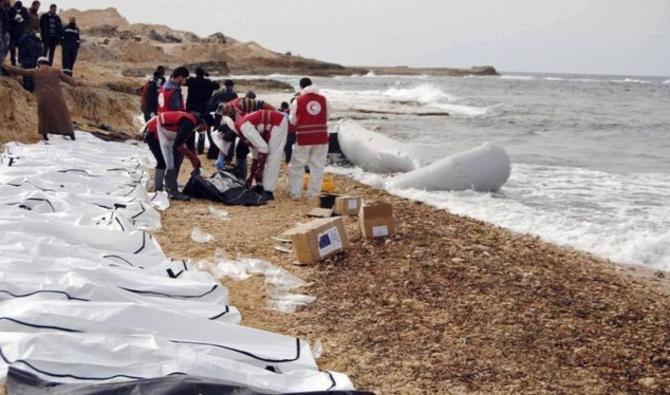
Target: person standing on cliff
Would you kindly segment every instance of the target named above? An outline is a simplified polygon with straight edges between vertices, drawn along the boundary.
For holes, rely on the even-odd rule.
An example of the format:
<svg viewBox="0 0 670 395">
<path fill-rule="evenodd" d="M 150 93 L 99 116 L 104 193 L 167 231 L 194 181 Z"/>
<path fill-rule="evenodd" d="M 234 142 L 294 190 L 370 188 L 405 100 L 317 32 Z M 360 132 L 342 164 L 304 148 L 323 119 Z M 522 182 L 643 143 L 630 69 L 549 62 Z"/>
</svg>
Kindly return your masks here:
<svg viewBox="0 0 670 395">
<path fill-rule="evenodd" d="M 12 66 L 16 66 L 17 62 L 17 48 L 19 48 L 20 42 L 26 32 L 26 28 L 25 26 L 28 22 L 28 10 L 23 6 L 21 1 L 16 1 L 13 7 L 9 8 L 8 15 L 10 26 L 10 57 Z"/>
<path fill-rule="evenodd" d="M 80 31 L 76 24 L 76 17 L 70 17 L 69 24 L 63 29 L 62 50 L 62 67 L 65 74 L 72 76 L 74 71 L 74 67 L 77 57 L 80 45 Z"/>
<path fill-rule="evenodd" d="M 40 33 L 40 24 L 39 9 L 41 5 L 40 1 L 33 1 L 29 10 L 28 11 L 28 19 L 25 25 L 25 33 L 32 32 L 36 35 Z"/>
<path fill-rule="evenodd" d="M 52 4 L 48 12 L 41 16 L 40 21 L 41 37 L 44 44 L 44 51 L 43 56 L 47 56 L 49 61 L 49 65 L 53 65 L 56 47 L 60 43 L 63 31 L 62 23 L 60 18 L 57 14 L 57 5 Z"/>
<path fill-rule="evenodd" d="M 186 84 L 188 88 L 188 94 L 186 104 L 186 110 L 190 112 L 195 112 L 202 115 L 210 113 L 209 112 L 208 104 L 214 92 L 220 88 L 220 84 L 208 78 L 208 75 L 202 67 L 197 67 L 195 71 L 196 77 L 188 79 Z M 197 150 L 198 154 L 203 154 L 205 143 L 205 132 L 197 133 Z M 194 133 L 190 139 L 195 139 L 196 135 Z"/>
<path fill-rule="evenodd" d="M 25 69 L 35 69 L 37 66 L 37 62 L 40 56 L 42 56 L 43 49 L 42 42 L 33 30 L 29 29 L 23 36 L 19 45 L 19 54 L 18 61 L 21 67 Z M 23 78 L 23 87 L 30 92 L 34 92 L 35 88 L 35 84 L 31 77 L 25 76 Z"/>
<path fill-rule="evenodd" d="M 329 145 L 328 120 L 329 112 L 327 99 L 314 87 L 310 78 L 305 77 L 300 80 L 301 93 L 292 104 L 289 118 L 291 124 L 295 126 L 296 141 L 288 170 L 289 182 L 289 197 L 294 200 L 300 199 L 303 187 L 305 166 L 309 166 L 311 178 L 307 193 L 308 199 L 312 199 L 320 193 L 323 180 L 324 169 L 326 164 Z"/>
<path fill-rule="evenodd" d="M 68 135 L 74 141 L 75 136 L 70 114 L 65 101 L 60 84 L 60 80 L 76 87 L 77 82 L 57 69 L 50 66 L 47 57 L 40 57 L 38 60 L 38 69 L 27 70 L 3 64 L 2 68 L 10 74 L 18 75 L 31 78 L 35 84 L 35 93 L 37 101 L 38 121 L 38 131 L 44 140 L 48 142 L 48 134 Z"/>
<path fill-rule="evenodd" d="M 8 12 L 10 7 L 10 0 L 0 0 L 0 62 L 4 62 L 4 60 L 10 48 L 11 39 L 10 36 L 10 25 Z"/>
</svg>

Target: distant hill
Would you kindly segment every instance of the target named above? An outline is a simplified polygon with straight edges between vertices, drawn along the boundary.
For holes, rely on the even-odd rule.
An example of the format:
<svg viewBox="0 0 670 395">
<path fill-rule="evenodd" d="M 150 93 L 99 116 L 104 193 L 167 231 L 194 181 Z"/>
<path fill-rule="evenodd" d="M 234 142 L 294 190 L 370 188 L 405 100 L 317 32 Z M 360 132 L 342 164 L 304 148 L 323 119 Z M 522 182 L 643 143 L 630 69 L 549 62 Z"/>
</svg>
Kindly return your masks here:
<svg viewBox="0 0 670 395">
<path fill-rule="evenodd" d="M 497 75 L 496 69 L 490 66 L 465 69 L 416 69 L 404 67 L 349 67 L 338 64 L 272 51 L 254 42 L 240 42 L 227 36 L 223 33 L 216 33 L 207 37 L 200 37 L 194 33 L 176 30 L 164 25 L 140 24 L 130 24 L 114 7 L 101 10 L 80 11 L 75 9 L 61 11 L 61 18 L 75 16 L 82 31 L 83 41 L 80 56 L 81 61 L 108 64 L 112 63 L 123 70 L 125 76 L 142 76 L 152 71 L 156 64 L 163 64 L 169 67 L 181 65 L 206 65 L 211 74 L 265 74 L 274 73 L 318 75 L 322 76 L 339 75 L 364 74 L 372 70 L 378 74 L 399 74 L 480 75 Z"/>
</svg>

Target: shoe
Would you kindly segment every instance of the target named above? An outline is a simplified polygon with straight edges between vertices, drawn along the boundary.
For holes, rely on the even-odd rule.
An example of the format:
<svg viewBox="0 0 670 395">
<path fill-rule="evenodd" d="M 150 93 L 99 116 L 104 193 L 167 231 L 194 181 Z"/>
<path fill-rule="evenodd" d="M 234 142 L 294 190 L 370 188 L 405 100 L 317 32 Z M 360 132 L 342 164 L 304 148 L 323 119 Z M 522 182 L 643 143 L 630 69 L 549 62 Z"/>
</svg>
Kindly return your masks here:
<svg viewBox="0 0 670 395">
<path fill-rule="evenodd" d="M 167 169 L 165 177 L 165 185 L 168 192 L 169 198 L 174 200 L 181 201 L 188 201 L 191 199 L 190 196 L 180 193 L 178 189 L 177 178 L 177 174 L 175 169 Z"/>
<path fill-rule="evenodd" d="M 265 191 L 264 190 L 263 195 L 268 201 L 275 200 L 273 192 L 269 191 Z"/>
<path fill-rule="evenodd" d="M 154 191 L 156 192 L 165 190 L 164 189 L 164 185 L 165 169 L 157 169 L 155 170 L 154 181 Z"/>
</svg>

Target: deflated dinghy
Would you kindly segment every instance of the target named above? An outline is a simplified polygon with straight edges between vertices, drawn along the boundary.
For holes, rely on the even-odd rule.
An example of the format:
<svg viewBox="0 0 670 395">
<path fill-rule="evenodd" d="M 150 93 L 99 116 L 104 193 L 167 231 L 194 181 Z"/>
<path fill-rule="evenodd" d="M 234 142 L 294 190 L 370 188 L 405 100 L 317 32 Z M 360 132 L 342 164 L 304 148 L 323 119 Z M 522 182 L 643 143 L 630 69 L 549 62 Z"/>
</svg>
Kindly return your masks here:
<svg viewBox="0 0 670 395">
<path fill-rule="evenodd" d="M 406 144 L 376 132 L 371 131 L 352 121 L 345 121 L 338 125 L 338 139 L 342 152 L 350 162 L 368 171 L 378 173 L 405 173 L 396 176 L 387 181 L 387 188 L 407 189 L 412 188 L 428 190 L 457 190 L 496 191 L 506 183 L 510 176 L 511 168 L 509 157 L 502 147 L 489 142 L 471 150 L 449 156 L 445 145 Z"/>
</svg>

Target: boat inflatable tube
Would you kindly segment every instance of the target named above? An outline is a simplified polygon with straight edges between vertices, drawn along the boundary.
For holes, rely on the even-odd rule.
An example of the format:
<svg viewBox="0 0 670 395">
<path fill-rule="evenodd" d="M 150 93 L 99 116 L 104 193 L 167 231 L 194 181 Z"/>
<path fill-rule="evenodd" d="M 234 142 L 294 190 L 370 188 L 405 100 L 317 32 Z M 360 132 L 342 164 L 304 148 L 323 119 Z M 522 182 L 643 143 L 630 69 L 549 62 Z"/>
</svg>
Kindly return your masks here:
<svg viewBox="0 0 670 395">
<path fill-rule="evenodd" d="M 511 166 L 509 157 L 503 148 L 495 144 L 487 142 L 476 148 L 453 155 L 446 154 L 447 148 L 443 145 L 406 144 L 376 132 L 371 131 L 352 121 L 344 121 L 338 127 L 338 140 L 343 153 L 350 162 L 366 171 L 378 173 L 404 173 L 391 178 L 386 184 L 387 188 L 401 189 L 444 190 L 456 191 L 473 189 L 477 191 L 497 191 L 507 182 L 511 173 Z"/>
<path fill-rule="evenodd" d="M 401 189 L 413 188 L 427 190 L 465 190 L 472 189 L 483 192 L 496 191 L 510 178 L 510 163 L 509 158 L 504 149 L 494 144 L 487 142 L 477 148 L 448 157 L 416 170 L 394 177 L 387 183 L 387 187 Z"/>
</svg>

